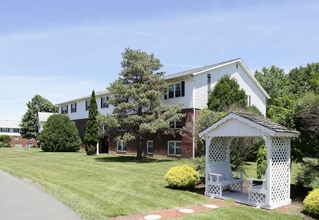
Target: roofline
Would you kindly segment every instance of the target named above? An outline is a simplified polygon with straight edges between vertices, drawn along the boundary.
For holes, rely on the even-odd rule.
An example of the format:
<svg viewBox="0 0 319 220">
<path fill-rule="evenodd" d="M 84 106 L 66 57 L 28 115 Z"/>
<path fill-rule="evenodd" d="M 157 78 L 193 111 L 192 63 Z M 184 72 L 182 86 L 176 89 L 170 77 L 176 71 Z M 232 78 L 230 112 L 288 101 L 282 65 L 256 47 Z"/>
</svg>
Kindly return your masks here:
<svg viewBox="0 0 319 220">
<path fill-rule="evenodd" d="M 55 104 L 56 106 L 60 106 L 66 104 L 73 103 L 71 102 L 76 102 L 89 99 L 91 98 L 91 93 L 90 95 L 82 96 L 82 97 L 70 100 Z M 110 92 L 106 89 L 107 90 L 100 91 L 95 93 L 96 98 L 100 97 L 104 95 L 110 94 Z"/>
<path fill-rule="evenodd" d="M 217 121 L 207 128 L 199 133 L 199 137 L 201 138 L 208 134 L 211 130 L 216 128 L 227 121 L 233 119 L 238 119 L 243 121 L 248 124 L 248 125 L 265 132 L 266 133 L 270 136 L 275 137 L 298 137 L 300 133 L 298 131 L 290 130 L 282 130 L 282 131 L 269 128 L 265 126 L 248 119 L 233 112 L 231 112 L 219 120 Z"/>
<path fill-rule="evenodd" d="M 194 69 L 181 72 L 166 76 L 163 78 L 169 81 L 173 81 L 183 79 L 190 78 L 196 75 L 206 72 L 235 63 L 239 63 L 239 64 L 247 74 L 248 76 L 262 93 L 265 97 L 266 99 L 270 99 L 270 97 L 268 94 L 256 79 L 252 73 L 250 71 L 245 64 L 240 58 L 236 58 L 236 59 L 231 60 L 211 65 L 197 68 Z"/>
</svg>

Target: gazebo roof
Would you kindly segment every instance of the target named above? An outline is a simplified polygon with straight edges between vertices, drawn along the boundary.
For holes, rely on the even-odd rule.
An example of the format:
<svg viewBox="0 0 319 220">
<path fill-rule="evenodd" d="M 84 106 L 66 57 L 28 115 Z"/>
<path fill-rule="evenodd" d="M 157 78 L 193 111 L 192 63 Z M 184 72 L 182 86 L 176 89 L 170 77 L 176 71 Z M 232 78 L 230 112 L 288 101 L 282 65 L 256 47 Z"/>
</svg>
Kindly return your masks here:
<svg viewBox="0 0 319 220">
<path fill-rule="evenodd" d="M 235 113 L 231 112 L 221 119 L 216 122 L 206 129 L 199 133 L 199 137 L 212 136 L 221 136 L 228 137 L 226 136 L 239 137 L 255 137 L 270 136 L 293 137 L 298 137 L 300 132 L 293 130 L 289 129 L 264 117 L 245 113 Z"/>
</svg>

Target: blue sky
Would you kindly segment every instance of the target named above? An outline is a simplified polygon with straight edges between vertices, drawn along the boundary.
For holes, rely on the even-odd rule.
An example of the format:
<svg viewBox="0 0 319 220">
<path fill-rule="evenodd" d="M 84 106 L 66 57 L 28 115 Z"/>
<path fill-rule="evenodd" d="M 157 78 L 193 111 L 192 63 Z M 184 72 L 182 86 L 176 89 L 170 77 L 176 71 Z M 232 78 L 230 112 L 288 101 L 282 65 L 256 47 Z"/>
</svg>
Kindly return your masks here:
<svg viewBox="0 0 319 220">
<path fill-rule="evenodd" d="M 90 94 L 92 90 L 99 91 L 103 90 L 112 82 L 118 78 L 121 68 L 122 54 L 127 47 L 153 53 L 163 64 L 162 70 L 169 74 L 236 58 L 241 58 L 252 72 L 274 65 L 288 70 L 295 67 L 304 66 L 308 63 L 319 62 L 319 0 L 290 1 L 228 0 L 163 0 L 159 1 L 141 0 L 56 0 L 52 1 L 34 0 L 1 0 L 0 8 L 0 120 L 20 120 L 27 109 L 26 103 L 38 94 L 55 104 L 60 102 Z"/>
</svg>

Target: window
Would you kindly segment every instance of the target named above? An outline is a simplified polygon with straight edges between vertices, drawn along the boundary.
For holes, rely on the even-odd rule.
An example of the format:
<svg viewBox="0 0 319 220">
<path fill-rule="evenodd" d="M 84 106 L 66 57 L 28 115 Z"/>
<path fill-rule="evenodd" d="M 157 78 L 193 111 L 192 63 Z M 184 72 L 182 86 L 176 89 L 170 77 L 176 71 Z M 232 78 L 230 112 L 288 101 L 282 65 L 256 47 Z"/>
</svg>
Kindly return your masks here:
<svg viewBox="0 0 319 220">
<path fill-rule="evenodd" d="M 87 100 L 85 103 L 85 110 L 88 111 L 90 106 L 90 100 Z"/>
<path fill-rule="evenodd" d="M 176 121 L 170 124 L 170 128 L 175 129 L 181 129 L 182 127 L 182 122 L 180 121 Z"/>
<path fill-rule="evenodd" d="M 181 141 L 168 141 L 168 155 L 173 156 L 180 156 L 181 154 Z"/>
<path fill-rule="evenodd" d="M 168 90 L 167 94 L 165 94 L 164 99 L 170 98 L 183 97 L 185 96 L 185 81 L 182 81 L 178 83 L 171 84 Z"/>
<path fill-rule="evenodd" d="M 61 106 L 61 114 L 67 114 L 68 112 L 68 105 L 63 105 L 65 106 Z"/>
<path fill-rule="evenodd" d="M 74 103 L 72 104 L 71 105 L 71 113 L 75 113 L 77 110 L 77 105 L 78 104 Z"/>
<path fill-rule="evenodd" d="M 20 133 L 20 129 L 18 128 L 14 128 L 13 131 L 15 133 Z"/>
<path fill-rule="evenodd" d="M 101 108 L 108 108 L 109 107 L 108 102 L 109 97 L 101 97 Z"/>
<path fill-rule="evenodd" d="M 117 141 L 117 151 L 120 152 L 126 152 L 127 150 L 126 146 L 126 142 L 122 141 Z"/>
<path fill-rule="evenodd" d="M 9 128 L 0 128 L 1 132 L 9 132 Z"/>
<path fill-rule="evenodd" d="M 147 154 L 153 154 L 154 152 L 154 145 L 153 140 L 147 140 Z"/>
</svg>

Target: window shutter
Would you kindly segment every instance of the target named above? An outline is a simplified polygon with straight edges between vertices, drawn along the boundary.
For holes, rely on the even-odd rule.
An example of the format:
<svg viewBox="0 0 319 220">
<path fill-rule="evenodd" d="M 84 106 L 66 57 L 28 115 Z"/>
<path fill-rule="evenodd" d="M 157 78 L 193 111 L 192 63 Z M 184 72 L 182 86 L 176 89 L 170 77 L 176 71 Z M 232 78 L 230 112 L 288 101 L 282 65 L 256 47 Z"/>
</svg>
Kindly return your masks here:
<svg viewBox="0 0 319 220">
<path fill-rule="evenodd" d="M 185 81 L 182 81 L 181 84 L 181 96 L 184 97 L 185 95 Z"/>
</svg>

